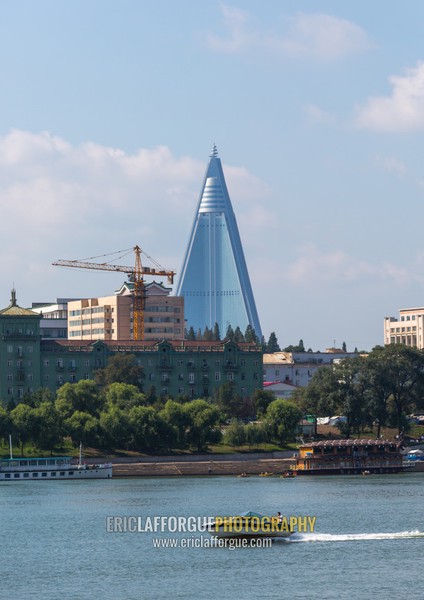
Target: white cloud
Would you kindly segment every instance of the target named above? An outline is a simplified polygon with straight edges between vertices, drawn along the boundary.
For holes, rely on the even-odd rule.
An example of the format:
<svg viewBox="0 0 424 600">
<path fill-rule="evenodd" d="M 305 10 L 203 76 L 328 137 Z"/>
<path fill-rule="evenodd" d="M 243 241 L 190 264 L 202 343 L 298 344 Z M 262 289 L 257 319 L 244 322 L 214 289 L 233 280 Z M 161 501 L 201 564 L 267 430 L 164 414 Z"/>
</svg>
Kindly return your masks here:
<svg viewBox="0 0 424 600">
<path fill-rule="evenodd" d="M 389 80 L 392 86 L 392 92 L 390 96 L 380 96 L 370 97 L 363 107 L 358 108 L 356 122 L 359 127 L 384 132 L 405 132 L 424 129 L 424 62 L 418 62 L 416 67 L 407 69 L 405 76 L 391 76 Z"/>
<path fill-rule="evenodd" d="M 339 60 L 367 49 L 372 45 L 364 29 L 354 23 L 345 19 L 321 13 L 299 13 L 285 19 L 286 25 L 285 30 L 279 31 L 262 29 L 260 25 L 255 23 L 249 13 L 225 5 L 221 5 L 227 34 L 223 36 L 208 34 L 207 40 L 210 47 L 215 51 L 226 53 L 242 53 L 250 50 L 259 51 L 265 51 L 281 56 L 300 58 L 311 58 L 324 61 Z"/>
<path fill-rule="evenodd" d="M 303 107 L 304 114 L 305 114 L 309 123 L 314 124 L 335 124 L 336 120 L 335 116 L 332 114 L 323 110 L 317 106 L 311 103 L 309 103 Z"/>
<path fill-rule="evenodd" d="M 57 258 L 76 259 L 112 252 L 138 244 L 165 267 L 178 270 L 181 264 L 202 182 L 207 160 L 197 160 L 190 157 L 175 157 L 168 147 L 143 148 L 132 154 L 90 142 L 75 146 L 46 132 L 38 134 L 15 130 L 0 138 L 0 265 L 2 272 L 0 287 L 0 307 L 7 304 L 11 287 L 14 281 L 20 295 L 29 301 L 68 295 L 96 295 L 112 291 L 119 275 L 68 270 L 50 266 Z M 242 168 L 224 165 L 227 182 L 243 238 L 249 244 L 250 235 L 256 227 L 256 237 L 264 237 L 269 218 L 259 205 L 269 191 L 263 182 Z M 250 214 L 255 214 L 255 222 L 251 223 Z"/>
<path fill-rule="evenodd" d="M 371 44 L 365 31 L 354 23 L 345 19 L 321 13 L 310 14 L 300 13 L 288 19 L 289 29 L 285 36 L 271 40 L 271 46 L 280 47 L 289 55 L 297 57 L 314 58 L 322 60 L 338 60 L 365 50 L 369 48 Z"/>
<path fill-rule="evenodd" d="M 333 285 L 338 284 L 348 284 L 363 285 L 367 283 L 373 283 L 377 281 L 386 282 L 390 281 L 394 285 L 400 287 L 419 282 L 424 283 L 424 278 L 422 274 L 422 261 L 419 257 L 407 268 L 389 262 L 379 263 L 372 263 L 349 255 L 344 250 L 338 249 L 328 252 L 324 252 L 312 244 L 308 244 L 299 249 L 299 255 L 284 271 L 284 276 L 291 284 L 308 287 L 316 283 Z"/>
</svg>

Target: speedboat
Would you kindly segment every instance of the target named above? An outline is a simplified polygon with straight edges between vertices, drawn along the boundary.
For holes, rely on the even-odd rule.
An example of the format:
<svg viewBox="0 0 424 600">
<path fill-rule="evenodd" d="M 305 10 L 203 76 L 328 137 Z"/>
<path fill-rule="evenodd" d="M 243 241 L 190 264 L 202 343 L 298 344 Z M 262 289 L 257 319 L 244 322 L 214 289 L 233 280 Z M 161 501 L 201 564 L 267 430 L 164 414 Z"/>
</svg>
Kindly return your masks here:
<svg viewBox="0 0 424 600">
<path fill-rule="evenodd" d="M 290 525 L 288 520 L 278 516 L 266 516 L 250 511 L 237 516 L 215 517 L 208 525 L 208 532 L 213 536 L 220 538 L 286 538 L 293 534 L 294 530 Z"/>
</svg>

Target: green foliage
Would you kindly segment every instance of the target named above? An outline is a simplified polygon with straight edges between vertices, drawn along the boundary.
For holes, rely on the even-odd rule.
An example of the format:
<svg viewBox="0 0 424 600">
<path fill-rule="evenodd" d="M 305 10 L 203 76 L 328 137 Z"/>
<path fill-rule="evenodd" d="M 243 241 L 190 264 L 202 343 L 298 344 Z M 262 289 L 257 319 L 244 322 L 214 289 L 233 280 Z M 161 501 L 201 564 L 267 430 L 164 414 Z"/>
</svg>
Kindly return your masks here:
<svg viewBox="0 0 424 600">
<path fill-rule="evenodd" d="M 424 407 L 424 355 L 421 351 L 401 345 L 391 345 L 384 347 L 377 346 L 368 356 L 345 359 L 339 363 L 328 367 L 323 367 L 316 372 L 307 388 L 302 391 L 302 409 L 318 416 L 342 415 L 346 417 L 346 422 L 341 424 L 342 433 L 348 437 L 353 433 L 359 433 L 366 426 L 371 426 L 375 423 L 377 427 L 377 435 L 380 435 L 381 427 L 389 423 L 395 425 L 400 433 L 405 430 L 407 414 Z"/>
<path fill-rule="evenodd" d="M 85 446 L 98 446 L 100 442 L 100 424 L 98 418 L 84 411 L 76 410 L 71 416 L 64 421 L 64 427 L 72 441 L 73 445 L 76 447 L 81 443 Z"/>
<path fill-rule="evenodd" d="M 141 391 L 144 377 L 143 368 L 137 364 L 137 360 L 135 355 L 122 353 L 123 354 L 117 354 L 109 358 L 107 366 L 94 372 L 95 381 L 100 387 L 104 388 L 113 383 L 123 383 L 135 386 Z"/>
<path fill-rule="evenodd" d="M 38 447 L 52 452 L 55 447 L 62 442 L 63 436 L 63 422 L 53 402 L 48 400 L 40 403 L 38 407 L 34 409 L 34 413 L 36 428 L 36 435 L 34 435 L 34 440 Z"/>
<path fill-rule="evenodd" d="M 226 333 L 225 338 L 226 339 L 230 341 L 233 341 L 234 339 L 234 331 L 231 325 L 228 325 Z"/>
<path fill-rule="evenodd" d="M 216 322 L 214 326 L 213 333 L 213 340 L 216 341 L 220 341 L 221 338 L 219 324 Z"/>
<path fill-rule="evenodd" d="M 109 385 L 105 392 L 106 403 L 110 406 L 115 406 L 121 409 L 139 405 L 143 405 L 147 403 L 145 395 L 140 392 L 137 386 L 129 384 L 116 382 Z"/>
<path fill-rule="evenodd" d="M 269 337 L 268 342 L 266 346 L 266 352 L 269 353 L 273 353 L 278 352 L 280 351 L 280 347 L 278 343 L 277 337 L 275 333 L 276 332 L 271 332 L 270 336 Z"/>
<path fill-rule="evenodd" d="M 221 419 L 221 415 L 218 408 L 201 399 L 198 399 L 183 405 L 183 410 L 188 419 L 188 424 L 186 433 L 188 444 L 195 447 L 199 451 L 206 449 L 208 443 L 217 443 L 221 437 L 221 433 L 218 427 Z"/>
<path fill-rule="evenodd" d="M 195 332 L 193 327 L 191 326 L 188 331 L 187 334 L 187 339 L 192 341 L 196 339 L 196 337 Z"/>
<path fill-rule="evenodd" d="M 233 447 L 240 446 L 246 443 L 246 433 L 244 427 L 238 420 L 234 419 L 226 429 L 224 434 L 223 441 Z"/>
<path fill-rule="evenodd" d="M 305 352 L 305 347 L 302 339 L 300 339 L 298 344 L 297 346 L 291 345 L 290 345 L 283 349 L 283 351 L 288 352 Z"/>
<path fill-rule="evenodd" d="M 95 381 L 91 380 L 81 380 L 75 384 L 69 383 L 64 384 L 57 392 L 56 407 L 63 416 L 68 416 L 75 411 L 80 411 L 89 413 L 97 416 L 102 406 L 102 399 L 98 392 Z"/>
<path fill-rule="evenodd" d="M 266 414 L 268 407 L 276 398 L 274 393 L 270 391 L 261 389 L 256 389 L 252 396 L 253 403 L 254 401 L 255 412 L 258 418 L 262 417 Z"/>
<path fill-rule="evenodd" d="M 18 439 L 21 446 L 21 453 L 23 456 L 25 444 L 36 437 L 36 422 L 34 409 L 26 404 L 22 403 L 11 411 L 10 416 L 13 437 Z"/>
<path fill-rule="evenodd" d="M 302 412 L 296 404 L 290 401 L 281 399 L 276 399 L 269 406 L 266 414 L 265 423 L 266 427 L 272 438 L 280 444 L 284 444 L 286 441 L 294 439 L 298 429 L 299 422 L 302 416 Z"/>
</svg>

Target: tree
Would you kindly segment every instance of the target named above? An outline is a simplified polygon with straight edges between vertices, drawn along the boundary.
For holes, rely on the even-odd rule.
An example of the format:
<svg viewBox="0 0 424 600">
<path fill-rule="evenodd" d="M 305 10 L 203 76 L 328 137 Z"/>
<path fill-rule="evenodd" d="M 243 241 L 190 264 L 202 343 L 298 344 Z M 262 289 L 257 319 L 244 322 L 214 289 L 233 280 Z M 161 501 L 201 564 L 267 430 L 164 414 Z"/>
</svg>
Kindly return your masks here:
<svg viewBox="0 0 424 600">
<path fill-rule="evenodd" d="M 197 399 L 183 405 L 183 409 L 188 419 L 187 436 L 187 440 L 189 444 L 195 447 L 200 452 L 206 448 L 208 443 L 219 442 L 221 433 L 218 427 L 221 419 L 220 412 L 218 408 L 201 399 Z"/>
<path fill-rule="evenodd" d="M 278 343 L 277 337 L 275 333 L 276 332 L 271 332 L 270 336 L 269 337 L 268 342 L 266 346 L 266 352 L 271 354 L 272 353 L 278 352 L 280 351 L 280 347 Z"/>
<path fill-rule="evenodd" d="M 132 436 L 132 441 L 133 445 L 136 450 L 151 450 L 160 447 L 162 444 L 161 440 L 164 427 L 163 421 L 154 408 L 150 406 L 135 406 L 129 411 L 128 415 Z"/>
<path fill-rule="evenodd" d="M 103 388 L 113 383 L 124 383 L 135 386 L 142 392 L 142 384 L 144 377 L 143 367 L 137 364 L 137 360 L 134 354 L 128 354 L 122 353 L 111 356 L 105 368 L 95 370 L 94 377 L 97 384 L 98 385 Z"/>
<path fill-rule="evenodd" d="M 255 332 L 255 331 L 250 324 L 248 324 L 244 335 L 245 342 L 259 344 L 259 340 Z"/>
<path fill-rule="evenodd" d="M 122 448 L 127 448 L 131 438 L 131 434 L 128 415 L 126 411 L 118 405 L 114 404 L 110 404 L 106 411 L 101 412 L 99 422 L 104 435 L 104 437 L 109 447 Z"/>
<path fill-rule="evenodd" d="M 193 341 L 197 338 L 196 337 L 193 326 L 191 326 L 188 331 L 187 335 L 187 339 Z"/>
<path fill-rule="evenodd" d="M 346 342 L 343 341 L 342 346 L 342 348 L 343 352 L 347 352 L 347 349 Z"/>
<path fill-rule="evenodd" d="M 36 416 L 33 408 L 25 404 L 19 403 L 16 408 L 11 411 L 10 416 L 11 422 L 13 429 L 13 433 L 19 440 L 21 447 L 21 454 L 24 455 L 24 448 L 27 443 L 34 438 L 36 431 Z"/>
<path fill-rule="evenodd" d="M 145 395 L 140 392 L 138 387 L 130 384 L 116 382 L 109 385 L 105 391 L 105 396 L 107 404 L 111 406 L 116 406 L 123 410 L 130 408 L 133 406 L 146 404 L 146 400 Z"/>
<path fill-rule="evenodd" d="M 220 330 L 219 325 L 216 321 L 213 330 L 213 340 L 216 341 L 220 341 L 221 337 L 220 334 Z"/>
<path fill-rule="evenodd" d="M 253 393 L 252 398 L 255 408 L 256 414 L 258 418 L 264 417 L 267 411 L 268 407 L 276 398 L 275 394 L 271 391 L 260 389 L 256 389 Z"/>
<path fill-rule="evenodd" d="M 242 446 L 246 441 L 245 429 L 241 423 L 237 419 L 233 419 L 230 424 L 226 429 L 224 435 L 224 441 L 231 446 L 235 447 L 238 446 Z"/>
<path fill-rule="evenodd" d="M 81 443 L 85 446 L 97 446 L 99 442 L 100 425 L 98 418 L 84 411 L 77 410 L 68 418 L 64 422 L 64 428 L 65 432 L 71 439 L 75 448 Z"/>
<path fill-rule="evenodd" d="M 12 424 L 9 412 L 5 410 L 1 405 L 0 408 L 0 437 L 2 437 L 5 442 L 8 441 L 8 437 L 12 432 Z"/>
<path fill-rule="evenodd" d="M 226 332 L 225 339 L 230 340 L 228 341 L 233 341 L 234 339 L 234 331 L 231 325 L 228 325 Z"/>
<path fill-rule="evenodd" d="M 86 412 L 93 415 L 97 415 L 102 406 L 103 401 L 98 391 L 95 381 L 91 380 L 81 380 L 73 384 L 67 383 L 60 387 L 57 393 L 55 405 L 60 414 L 65 418 L 71 416 L 73 412 L 77 411 Z"/>
<path fill-rule="evenodd" d="M 283 351 L 288 352 L 305 352 L 305 349 L 304 344 L 302 339 L 300 339 L 298 344 L 297 346 L 291 345 L 283 349 Z"/>
<path fill-rule="evenodd" d="M 203 340 L 206 341 L 212 341 L 213 339 L 213 331 L 206 326 L 203 335 Z"/>
<path fill-rule="evenodd" d="M 370 356 L 380 361 L 380 366 L 385 372 L 388 399 L 393 403 L 394 417 L 398 430 L 399 434 L 403 431 L 406 414 L 415 406 L 419 408 L 423 405 L 424 377 L 424 357 L 422 352 L 417 349 L 398 344 L 392 344 L 383 348 L 379 347 L 374 348 Z"/>
<path fill-rule="evenodd" d="M 189 420 L 187 415 L 180 403 L 169 399 L 160 413 L 160 415 L 163 420 L 168 426 L 167 434 L 168 438 L 167 441 L 168 449 L 177 448 L 184 448 L 186 445 L 186 430 L 188 426 Z"/>
<path fill-rule="evenodd" d="M 285 443 L 289 440 L 295 438 L 299 425 L 300 420 L 302 416 L 302 412 L 297 405 L 290 401 L 282 399 L 276 399 L 269 406 L 266 415 L 265 422 L 270 431 L 272 436 L 278 443 L 283 445 Z"/>
<path fill-rule="evenodd" d="M 238 325 L 234 331 L 234 334 L 233 341 L 237 343 L 244 342 L 244 337 L 242 332 L 239 326 Z"/>
<path fill-rule="evenodd" d="M 35 441 L 39 447 L 48 450 L 52 453 L 55 446 L 61 443 L 63 438 L 63 421 L 55 407 L 54 403 L 50 401 L 44 401 L 33 411 L 37 422 Z"/>
</svg>

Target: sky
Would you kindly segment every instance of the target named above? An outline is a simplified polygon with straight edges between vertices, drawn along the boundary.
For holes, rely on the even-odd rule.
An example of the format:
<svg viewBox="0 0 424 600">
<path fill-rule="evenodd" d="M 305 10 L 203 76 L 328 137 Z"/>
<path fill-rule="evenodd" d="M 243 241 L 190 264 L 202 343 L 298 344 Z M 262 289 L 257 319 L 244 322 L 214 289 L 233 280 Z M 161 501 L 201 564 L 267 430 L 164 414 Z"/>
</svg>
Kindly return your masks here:
<svg viewBox="0 0 424 600">
<path fill-rule="evenodd" d="M 180 271 L 212 144 L 217 145 L 239 229 L 264 336 L 275 332 L 281 347 L 303 340 L 306 348 L 321 350 L 336 345 L 367 350 L 383 342 L 383 317 L 397 316 L 400 308 L 424 306 L 424 134 L 424 46 L 422 33 L 424 2 L 415 0 L 404 3 L 381 0 L 308 1 L 270 0 L 207 1 L 183 0 L 0 0 L 0 307 L 8 306 L 13 285 L 21 307 L 65 297 L 92 297 L 112 294 L 123 282 L 122 274 L 61 268 L 50 264 L 57 259 L 87 259 L 139 246 L 165 268 Z M 132 264 L 131 253 L 121 264 Z"/>
</svg>

